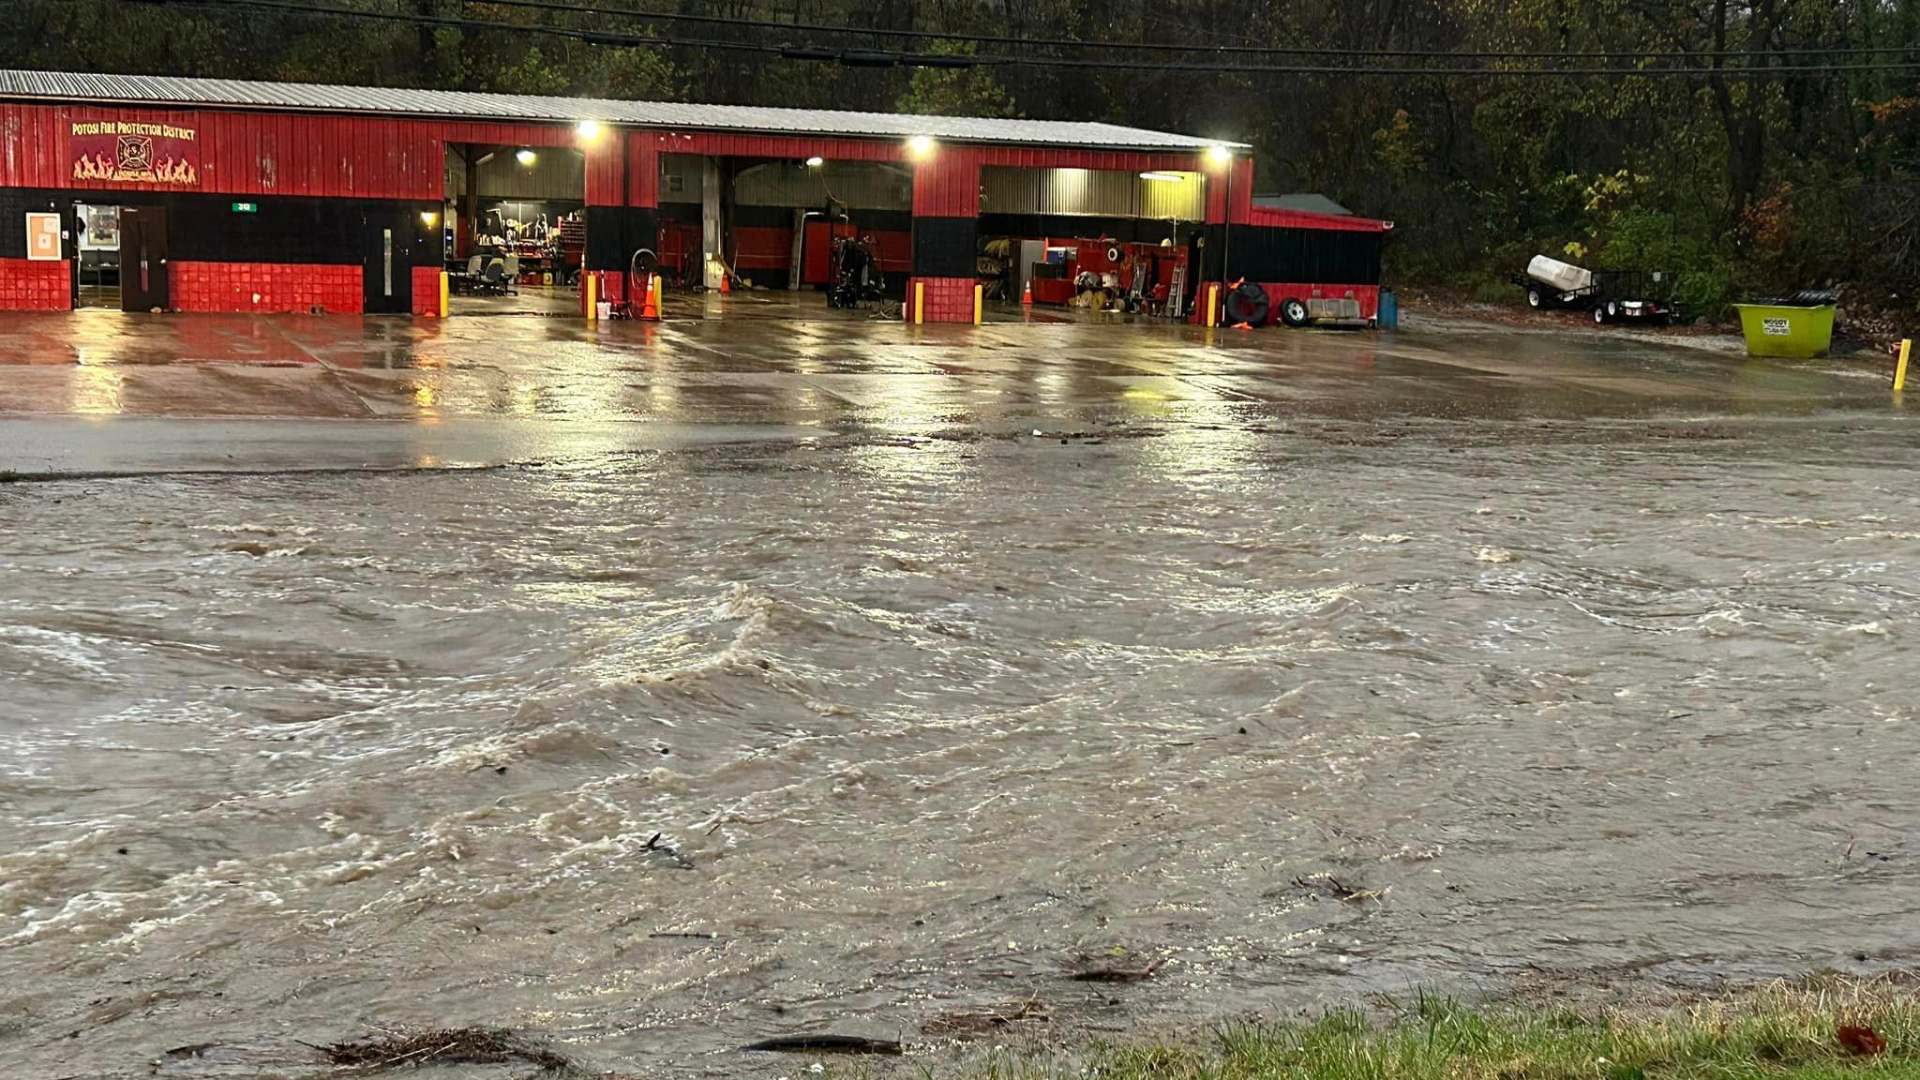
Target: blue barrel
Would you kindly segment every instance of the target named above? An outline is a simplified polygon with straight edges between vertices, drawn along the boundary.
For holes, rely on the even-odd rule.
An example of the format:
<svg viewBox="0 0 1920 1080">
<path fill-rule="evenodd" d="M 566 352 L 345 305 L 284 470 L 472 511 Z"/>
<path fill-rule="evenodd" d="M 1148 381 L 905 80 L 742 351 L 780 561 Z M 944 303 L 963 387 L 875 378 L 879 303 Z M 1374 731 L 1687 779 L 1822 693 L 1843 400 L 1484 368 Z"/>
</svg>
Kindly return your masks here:
<svg viewBox="0 0 1920 1080">
<path fill-rule="evenodd" d="M 1397 296 L 1392 290 L 1382 288 L 1379 293 L 1379 297 L 1376 324 L 1380 329 L 1396 329 L 1398 322 L 1398 313 Z"/>
</svg>

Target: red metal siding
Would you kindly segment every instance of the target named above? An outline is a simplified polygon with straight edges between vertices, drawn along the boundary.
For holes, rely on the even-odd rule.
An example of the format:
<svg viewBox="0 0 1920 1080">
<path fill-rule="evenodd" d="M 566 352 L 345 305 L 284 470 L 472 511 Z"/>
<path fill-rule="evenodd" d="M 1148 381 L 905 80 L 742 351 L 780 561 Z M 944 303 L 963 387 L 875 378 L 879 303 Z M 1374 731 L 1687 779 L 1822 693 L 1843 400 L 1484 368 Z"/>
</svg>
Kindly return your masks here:
<svg viewBox="0 0 1920 1080">
<path fill-rule="evenodd" d="M 1250 213 L 1250 224 L 1266 227 L 1383 233 L 1391 230 L 1392 222 L 1359 217 L 1265 208 L 1253 208 Z"/>
<path fill-rule="evenodd" d="M 628 205 L 636 207 L 656 207 L 658 203 L 659 181 L 659 146 L 654 132 L 635 131 L 628 138 Z"/>
<path fill-rule="evenodd" d="M 979 212 L 980 176 L 976 156 L 967 148 L 952 148 L 944 151 L 937 150 L 916 165 L 913 186 L 912 213 L 918 217 L 977 217 Z"/>
<path fill-rule="evenodd" d="M 576 135 L 571 125 L 552 124 L 475 122 L 425 122 L 435 136 L 446 142 L 463 142 L 502 146 L 547 147 L 575 145 Z"/>
<path fill-rule="evenodd" d="M 132 118 L 195 128 L 198 133 L 200 181 L 192 190 L 218 194 L 415 200 L 435 203 L 443 196 L 445 143 L 468 142 L 499 146 L 557 147 L 582 145 L 570 123 L 456 122 L 264 112 L 0 104 L 0 186 L 111 191 L 152 190 L 159 185 L 76 182 L 71 179 L 71 125 L 76 121 Z M 801 159 L 816 155 L 839 160 L 897 162 L 910 159 L 905 140 L 614 129 L 587 147 L 586 200 L 592 206 L 658 206 L 658 155 L 663 152 Z M 984 165 L 1081 168 L 1120 171 L 1202 168 L 1203 155 L 941 144 L 915 166 L 913 213 L 925 217 L 978 217 L 979 169 Z M 1252 162 L 1236 161 L 1230 216 L 1220 181 L 1209 183 L 1209 220 L 1252 221 Z M 900 272 L 912 268 L 912 236 L 902 233 L 876 236 L 882 270 Z M 769 248 L 747 256 L 772 268 L 777 255 Z M 274 297 L 286 292 L 291 306 L 300 306 L 298 289 L 274 287 Z M 1357 218 L 1351 222 L 1308 227 L 1365 228 Z"/>
<path fill-rule="evenodd" d="M 585 202 L 592 206 L 624 206 L 627 162 L 624 153 L 625 132 L 604 134 L 585 149 Z"/>
<path fill-rule="evenodd" d="M 212 193 L 438 200 L 443 173 L 442 150 L 429 124 L 418 121 L 227 112 L 205 112 L 0 105 L 0 186 L 130 191 L 191 190 Z M 134 119 L 194 128 L 197 132 L 200 184 L 188 188 L 142 183 L 110 184 L 72 179 L 71 125 L 79 121 Z"/>
<path fill-rule="evenodd" d="M 151 189 L 153 185 L 74 184 L 70 177 L 69 131 L 73 121 L 124 118 L 194 127 L 199 133 L 202 192 L 435 200 L 441 197 L 445 142 L 537 147 L 578 146 L 573 126 L 561 123 L 450 122 L 374 117 L 304 115 L 291 113 L 0 104 L 0 187 Z M 657 155 L 662 152 L 801 159 L 815 155 L 849 161 L 904 161 L 909 157 L 904 140 L 760 135 L 623 129 L 600 136 L 610 152 L 589 151 L 589 186 L 593 205 L 657 205 Z M 943 144 L 916 169 L 924 182 L 916 185 L 916 212 L 960 217 L 977 213 L 978 168 L 983 165 L 1080 168 L 1126 171 L 1199 168 L 1202 155 Z M 1244 221 L 1252 192 L 1250 160 L 1237 162 L 1234 221 Z M 623 193 L 618 164 L 620 142 L 629 143 Z"/>
<path fill-rule="evenodd" d="M 1253 164 L 1250 158 L 1240 158 L 1233 161 L 1231 185 L 1227 183 L 1226 172 L 1212 168 L 1207 173 L 1206 222 L 1216 224 L 1222 222 L 1229 185 L 1231 187 L 1232 209 L 1231 223 L 1246 224 L 1252 222 Z"/>
<path fill-rule="evenodd" d="M 903 160 L 905 154 L 904 143 L 894 140 L 867 140 L 734 134 L 711 132 L 683 132 L 651 131 L 656 152 L 709 155 L 804 159 L 815 155 L 838 160 L 881 161 Z"/>
</svg>

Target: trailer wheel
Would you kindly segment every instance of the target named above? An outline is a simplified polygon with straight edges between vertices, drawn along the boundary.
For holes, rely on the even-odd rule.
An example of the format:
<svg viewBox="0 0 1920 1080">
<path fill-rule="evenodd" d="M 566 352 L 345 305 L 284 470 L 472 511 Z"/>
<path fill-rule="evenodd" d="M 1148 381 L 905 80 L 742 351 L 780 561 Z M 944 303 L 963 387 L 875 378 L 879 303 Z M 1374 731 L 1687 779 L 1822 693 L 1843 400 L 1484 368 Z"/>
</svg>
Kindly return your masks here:
<svg viewBox="0 0 1920 1080">
<path fill-rule="evenodd" d="M 1610 300 L 1605 303 L 1607 319 L 1615 319 L 1619 317 L 1619 309 L 1616 301 Z"/>
<path fill-rule="evenodd" d="M 1527 293 L 1527 300 L 1529 307 L 1535 310 L 1539 310 L 1545 307 L 1545 298 L 1541 290 L 1537 288 L 1530 288 Z"/>
<path fill-rule="evenodd" d="M 1601 305 L 1596 305 L 1592 310 L 1592 315 L 1594 322 L 1598 325 L 1604 325 L 1608 322 L 1608 318 L 1605 306 Z"/>
<path fill-rule="evenodd" d="M 1280 307 L 1280 314 L 1282 322 L 1287 326 L 1293 328 L 1305 327 L 1309 321 L 1309 312 L 1304 302 L 1296 298 L 1287 298 L 1282 300 Z"/>
</svg>

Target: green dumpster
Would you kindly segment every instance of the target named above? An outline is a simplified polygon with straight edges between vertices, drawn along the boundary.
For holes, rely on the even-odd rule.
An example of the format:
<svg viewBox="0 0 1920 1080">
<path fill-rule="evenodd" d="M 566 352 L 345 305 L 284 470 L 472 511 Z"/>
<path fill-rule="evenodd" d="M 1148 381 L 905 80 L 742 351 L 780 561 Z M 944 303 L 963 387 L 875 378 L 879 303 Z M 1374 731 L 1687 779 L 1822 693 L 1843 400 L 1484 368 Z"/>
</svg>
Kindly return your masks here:
<svg viewBox="0 0 1920 1080">
<path fill-rule="evenodd" d="M 1750 356 L 1807 359 L 1826 356 L 1830 348 L 1836 307 L 1829 295 L 1817 297 L 1822 303 L 1794 302 L 1801 298 L 1736 304 Z"/>
</svg>

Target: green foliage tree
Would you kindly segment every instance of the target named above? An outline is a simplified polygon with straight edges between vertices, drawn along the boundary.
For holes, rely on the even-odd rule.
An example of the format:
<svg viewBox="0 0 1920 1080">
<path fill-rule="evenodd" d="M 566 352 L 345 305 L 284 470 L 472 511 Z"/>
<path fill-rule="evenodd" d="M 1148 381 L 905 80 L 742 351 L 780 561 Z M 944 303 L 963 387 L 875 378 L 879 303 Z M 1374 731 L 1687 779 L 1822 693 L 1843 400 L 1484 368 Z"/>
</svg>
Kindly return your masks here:
<svg viewBox="0 0 1920 1080">
<path fill-rule="evenodd" d="M 853 68 L 704 46 L 591 44 L 521 30 L 429 28 L 264 10 L 231 10 L 106 0 L 13 0 L 0 6 L 0 38 L 14 45 L 14 66 L 924 112 L 1110 121 L 1253 143 L 1262 190 L 1314 190 L 1396 223 L 1389 271 L 1407 281 L 1489 282 L 1535 254 L 1576 248 L 1593 263 L 1682 270 L 1704 301 L 1831 278 L 1920 298 L 1920 76 L 1908 52 L 1796 53 L 1920 47 L 1920 0 L 1170 0 L 649 0 L 648 11 L 775 21 L 796 29 L 776 31 L 510 7 L 477 0 L 327 0 L 333 6 L 758 44 L 1019 54 L 1035 63 L 970 68 Z M 1276 74 L 1188 71 L 1177 66 L 1218 62 L 1340 64 L 1339 49 L 1423 53 L 1611 53 L 1605 60 L 1566 58 L 1572 68 L 1684 62 L 1702 71 L 1692 76 Z M 1194 52 L 1138 54 L 1042 45 L 1045 40 L 1190 46 Z M 1147 59 L 1123 71 L 1073 67 L 1062 59 Z M 1302 49 L 1298 56 L 1219 52 L 1248 45 Z M 980 45 L 938 34 L 1004 37 L 1010 44 Z M 924 40 L 870 36 L 874 30 L 930 32 Z M 1493 66 L 1536 67 L 1554 60 L 1501 60 Z M 835 34 L 799 29 L 812 24 L 855 28 Z M 1800 71 L 1837 60 L 1850 71 Z"/>
<path fill-rule="evenodd" d="M 895 111 L 925 115 L 946 115 L 1008 118 L 1020 116 L 1012 97 L 986 68 L 953 69 L 922 67 L 912 71 L 905 91 L 895 102 Z M 943 55 L 969 55 L 975 50 L 971 47 L 939 41 L 931 51 Z"/>
</svg>

